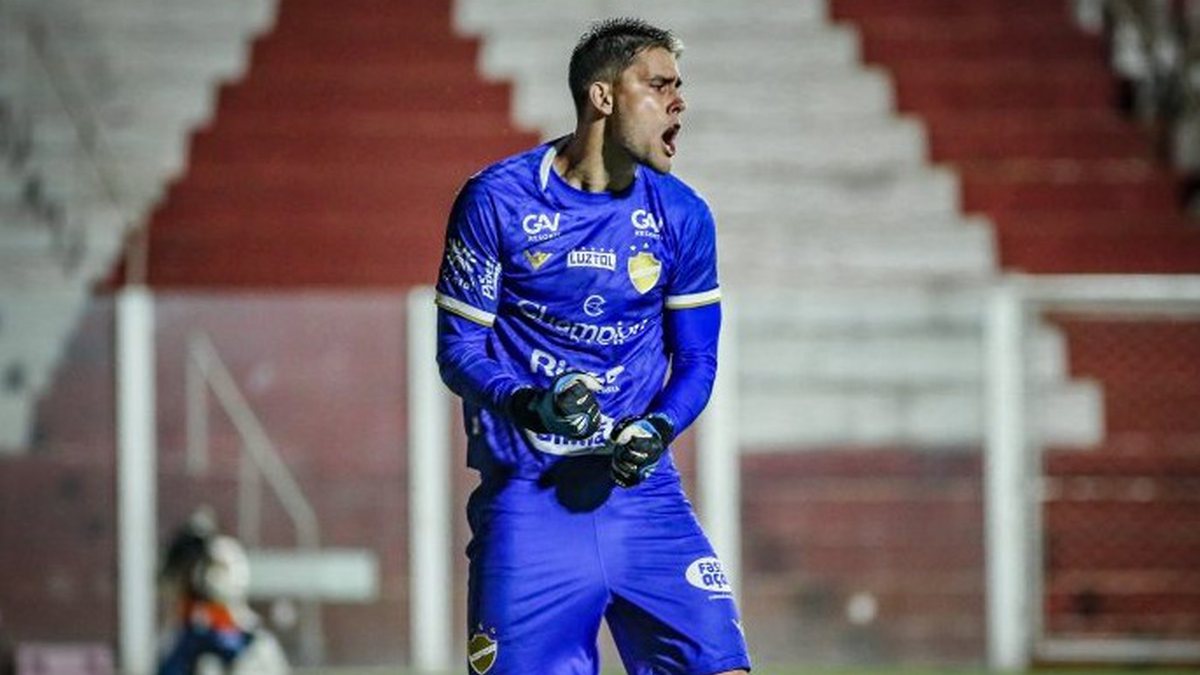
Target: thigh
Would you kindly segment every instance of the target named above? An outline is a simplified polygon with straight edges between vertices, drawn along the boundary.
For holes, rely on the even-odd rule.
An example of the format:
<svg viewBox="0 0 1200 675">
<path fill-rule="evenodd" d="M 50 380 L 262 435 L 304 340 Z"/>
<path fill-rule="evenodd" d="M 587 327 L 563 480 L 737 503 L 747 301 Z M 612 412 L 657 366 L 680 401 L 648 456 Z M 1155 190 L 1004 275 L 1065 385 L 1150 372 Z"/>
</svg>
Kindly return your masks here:
<svg viewBox="0 0 1200 675">
<path fill-rule="evenodd" d="M 671 674 L 707 674 L 748 669 L 750 664 L 739 616 L 725 571 L 701 529 L 681 491 L 662 485 L 645 490 L 639 503 L 637 493 L 630 494 L 618 516 L 624 521 L 610 551 L 606 550 L 605 563 L 610 575 L 612 600 L 605 617 L 630 675 Z"/>
<path fill-rule="evenodd" d="M 590 515 L 566 513 L 534 485 L 524 485 L 479 508 L 487 510 L 472 538 L 468 605 L 469 673 L 499 675 L 551 672 L 566 675 L 593 675 L 598 672 L 597 633 L 608 596 L 595 548 L 594 523 Z"/>
</svg>

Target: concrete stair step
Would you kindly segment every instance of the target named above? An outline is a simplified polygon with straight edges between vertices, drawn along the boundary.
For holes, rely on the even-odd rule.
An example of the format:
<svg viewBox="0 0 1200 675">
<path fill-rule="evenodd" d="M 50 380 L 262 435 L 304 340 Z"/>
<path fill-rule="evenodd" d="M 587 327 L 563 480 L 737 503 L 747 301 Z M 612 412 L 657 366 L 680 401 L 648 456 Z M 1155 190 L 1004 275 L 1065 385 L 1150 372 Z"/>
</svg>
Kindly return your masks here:
<svg viewBox="0 0 1200 675">
<path fill-rule="evenodd" d="M 1068 7 L 1060 3 L 1048 3 L 1043 0 L 980 0 L 969 3 L 962 3 L 955 0 L 838 0 L 830 0 L 830 14 L 838 19 L 871 17 L 877 20 L 905 17 L 927 17 L 936 18 L 949 17 L 992 18 L 1015 14 L 1040 17 L 1046 20 L 1052 17 L 1061 17 L 1064 24 L 1070 15 Z"/>
<path fill-rule="evenodd" d="M 982 333 L 978 331 L 951 332 L 930 325 L 923 331 L 899 333 L 848 334 L 801 337 L 776 333 L 757 334 L 742 332 L 738 362 L 742 381 L 757 383 L 788 379 L 808 387 L 833 387 L 844 385 L 865 387 L 931 387 L 976 384 L 982 388 L 984 358 Z M 1031 375 L 1037 382 L 1049 384 L 1068 377 L 1066 345 L 1062 335 L 1044 327 L 1029 341 L 1028 360 Z"/>
<path fill-rule="evenodd" d="M 766 36 L 752 34 L 688 35 L 680 65 L 686 82 L 702 82 L 710 78 L 742 75 L 751 68 L 762 77 L 784 77 L 822 68 L 858 66 L 859 60 L 858 35 L 851 29 L 818 25 Z M 524 31 L 488 33 L 481 46 L 478 64 L 482 73 L 495 78 L 526 76 L 545 81 L 562 81 L 562 65 L 553 55 L 569 56 L 579 36 L 565 32 L 547 33 L 536 23 Z"/>
<path fill-rule="evenodd" d="M 1001 234 L 998 238 L 999 246 L 1006 267 L 1017 268 L 1034 274 L 1147 274 L 1194 274 L 1200 272 L 1200 232 L 1192 231 L 1130 233 L 1126 234 L 1094 233 L 1082 228 L 1075 232 L 1053 231 L 1042 233 Z"/>
<path fill-rule="evenodd" d="M 1149 140 L 1130 128 L 1115 129 L 1102 131 L 1083 128 L 1070 130 L 1034 129 L 1006 130 L 990 129 L 964 124 L 956 129 L 930 127 L 930 156 L 936 161 L 967 161 L 1016 159 L 1045 160 L 1075 159 L 1082 160 L 1109 160 L 1147 156 L 1151 150 Z"/>
<path fill-rule="evenodd" d="M 794 238 L 792 242 L 762 236 L 755 227 L 739 229 L 735 220 L 723 219 L 723 233 L 719 243 L 723 278 L 732 283 L 753 280 L 765 281 L 775 277 L 782 279 L 795 275 L 861 276 L 868 278 L 923 275 L 981 277 L 990 274 L 997 264 L 990 228 L 964 226 L 957 228 L 907 228 L 893 232 L 874 230 L 847 231 L 843 230 L 810 231 Z"/>
<path fill-rule="evenodd" d="M 401 133 L 380 133 L 339 136 L 322 135 L 302 138 L 260 135 L 247 138 L 237 143 L 220 143 L 210 136 L 202 134 L 195 139 L 191 157 L 192 166 L 208 165 L 227 171 L 237 172 L 248 166 L 269 167 L 280 163 L 312 166 L 317 171 L 334 171 L 361 166 L 384 166 L 394 164 L 398 152 L 404 152 L 406 162 L 438 161 L 462 151 L 463 138 L 449 135 L 420 138 L 417 144 L 413 135 L 401 129 Z M 493 133 L 488 135 L 481 132 L 470 139 L 473 152 L 502 157 L 528 148 L 531 139 L 507 133 Z"/>
<path fill-rule="evenodd" d="M 141 131 L 127 128 L 105 132 L 102 152 L 107 155 L 112 163 L 135 174 L 139 171 L 137 167 L 145 167 L 167 181 L 183 170 L 188 141 L 179 130 L 169 129 L 155 131 L 149 130 Z M 74 129 L 57 126 L 39 125 L 36 134 L 37 153 L 49 161 L 67 161 L 86 162 L 89 152 L 81 147 L 77 133 Z"/>
<path fill-rule="evenodd" d="M 406 175 L 392 180 L 379 179 L 377 185 L 388 189 L 355 191 L 351 180 L 319 195 L 314 194 L 302 180 L 290 186 L 265 184 L 255 191 L 236 179 L 214 179 L 204 184 L 194 181 L 190 175 L 174 186 L 170 196 L 154 216 L 172 224 L 178 219 L 186 219 L 198 224 L 210 219 L 216 227 L 223 223 L 257 223 L 266 228 L 279 227 L 288 222 L 313 223 L 317 228 L 342 218 L 342 224 L 353 221 L 354 216 L 376 217 L 381 213 L 403 213 L 415 222 L 439 222 L 445 219 L 447 205 L 454 199 L 454 189 L 435 180 L 408 182 Z M 418 185 L 424 192 L 415 194 L 401 191 L 406 186 Z M 170 233 L 175 227 L 164 225 L 161 231 Z"/>
<path fill-rule="evenodd" d="M 213 104 L 211 92 L 205 91 L 205 82 L 175 82 L 163 81 L 156 84 L 144 81 L 136 83 L 128 82 L 107 91 L 103 100 L 96 100 L 91 103 L 91 109 L 97 122 L 104 128 L 134 128 L 143 124 L 159 128 L 169 122 L 182 129 L 200 124 L 211 116 Z M 45 115 L 62 115 L 62 102 L 57 93 L 49 90 L 36 90 L 30 95 L 16 84 L 0 81 L 0 97 L 19 99 L 35 118 Z"/>
<path fill-rule="evenodd" d="M 462 32 L 473 33 L 493 30 L 507 32 L 510 27 L 525 25 L 539 20 L 547 25 L 570 26 L 578 29 L 569 31 L 577 35 L 589 22 L 601 17 L 635 15 L 653 23 L 657 21 L 686 38 L 690 28 L 696 25 L 711 25 L 734 21 L 754 24 L 781 23 L 792 25 L 800 25 L 823 21 L 826 16 L 826 1 L 818 0 L 797 3 L 784 0 L 769 0 L 751 5 L 741 2 L 687 2 L 683 0 L 668 0 L 648 5 L 631 0 L 595 0 L 547 5 L 536 0 L 518 0 L 511 2 L 492 0 L 466 0 L 455 4 L 455 24 Z M 747 7 L 752 7 L 760 12 L 756 18 L 750 18 L 753 14 Z"/>
<path fill-rule="evenodd" d="M 1029 79 L 1017 77 L 992 81 L 978 81 L 965 76 L 951 79 L 931 74 L 923 77 L 898 78 L 895 82 L 895 98 L 899 109 L 907 112 L 918 111 L 948 111 L 1020 110 L 1071 111 L 1113 107 L 1118 103 L 1119 87 L 1116 81 L 1094 77 L 1079 81 L 1071 77 Z"/>
<path fill-rule="evenodd" d="M 308 67 L 323 69 L 341 69 L 346 76 L 355 76 L 359 68 L 411 71 L 419 70 L 423 63 L 440 64 L 452 63 L 471 65 L 476 63 L 478 48 L 474 41 L 465 39 L 448 42 L 439 41 L 436 34 L 426 30 L 423 35 L 413 37 L 389 37 L 385 34 L 357 38 L 334 35 L 323 35 L 307 38 L 289 33 L 275 33 L 254 45 L 252 69 L 248 75 L 256 81 L 271 79 L 274 75 L 302 72 Z M 294 54 L 301 50 L 305 57 L 298 60 Z"/>
<path fill-rule="evenodd" d="M 956 174 L 940 169 L 928 169 L 919 171 L 886 171 L 849 173 L 842 175 L 809 176 L 805 175 L 764 177 L 758 182 L 731 182 L 723 172 L 709 172 L 692 171 L 686 177 L 715 207 L 718 217 L 725 209 L 741 213 L 761 208 L 762 204 L 776 204 L 781 211 L 809 215 L 819 215 L 861 221 L 881 212 L 914 219 L 929 218 L 942 222 L 959 214 L 959 186 Z"/>
<path fill-rule="evenodd" d="M 870 116 L 880 118 L 891 114 L 894 102 L 891 81 L 882 71 L 855 69 L 815 71 L 808 77 L 774 83 L 771 88 L 746 88 L 741 76 L 727 80 L 690 81 L 684 94 L 690 107 L 700 110 L 724 110 L 721 114 L 731 117 L 745 115 L 756 116 L 767 110 L 783 115 L 788 115 L 798 124 L 809 118 L 827 119 Z M 513 114 L 518 123 L 530 129 L 542 129 L 547 133 L 564 133 L 573 128 L 574 112 L 565 84 L 559 81 L 549 82 L 522 79 L 514 83 Z"/>
<path fill-rule="evenodd" d="M 193 165 L 189 168 L 186 180 L 172 196 L 181 195 L 185 191 L 200 199 L 213 199 L 224 191 L 228 197 L 253 202 L 313 190 L 323 191 L 325 199 L 334 200 L 357 197 L 366 202 L 374 198 L 389 201 L 398 197 L 385 193 L 407 185 L 414 188 L 438 185 L 459 184 L 479 168 L 479 160 L 468 157 L 446 157 L 436 162 L 394 162 L 390 173 L 380 171 L 381 166 L 359 162 L 334 165 L 291 164 L 284 162 L 249 164 L 237 164 L 232 172 L 230 165 L 213 162 Z"/>
<path fill-rule="evenodd" d="M 952 233 L 964 230 L 993 230 L 991 221 L 986 217 L 949 214 L 942 218 L 930 217 L 915 218 L 903 213 L 873 213 L 859 219 L 849 220 L 830 216 L 826 214 L 776 210 L 768 204 L 742 211 L 723 209 L 717 212 L 718 246 L 726 236 L 736 240 L 745 237 L 757 237 L 785 247 L 802 247 L 810 236 L 840 233 L 853 237 L 861 235 L 878 236 L 895 236 L 906 232 L 919 233 Z"/>
<path fill-rule="evenodd" d="M 304 95 L 320 91 L 353 99 L 376 90 L 389 90 L 400 89 L 411 96 L 413 91 L 427 91 L 446 90 L 446 81 L 468 81 L 476 76 L 474 61 L 470 59 L 426 57 L 418 62 L 409 60 L 362 62 L 371 56 L 356 50 L 357 63 L 351 69 L 347 63 L 331 62 L 282 62 L 265 67 L 256 61 L 254 71 L 248 84 L 265 95 L 291 94 Z"/>
<path fill-rule="evenodd" d="M 162 195 L 167 177 L 162 169 L 153 164 L 124 162 L 106 167 L 109 177 L 106 181 L 98 177 L 96 168 L 76 155 L 56 156 L 40 154 L 31 160 L 33 170 L 40 176 L 46 193 L 69 209 L 74 204 L 92 203 L 107 201 L 110 194 L 109 181 L 117 193 L 135 214 L 155 202 Z M 0 186 L 0 200 L 12 201 L 20 198 L 18 188 L 10 190 Z"/>
<path fill-rule="evenodd" d="M 1080 162 L 1068 160 L 1043 162 L 1034 160 L 963 164 L 959 168 L 963 183 L 963 202 L 966 209 L 999 212 L 1008 210 L 1073 209 L 1112 211 L 1159 208 L 1177 212 L 1182 204 L 1183 194 L 1181 182 L 1175 175 L 1147 161 Z"/>
<path fill-rule="evenodd" d="M 270 111 L 244 110 L 235 115 L 222 115 L 219 124 L 219 131 L 211 126 L 198 132 L 198 138 L 215 133 L 230 138 L 232 144 L 259 137 L 304 138 L 317 135 L 347 138 L 383 134 L 400 136 L 407 133 L 416 138 L 435 136 L 451 136 L 470 139 L 476 134 L 512 133 L 507 107 L 493 110 L 463 111 L 442 111 L 408 114 L 402 120 L 390 111 L 352 110 L 313 110 L 306 113 L 297 112 L 281 119 Z M 523 134 L 515 134 L 532 144 L 537 139 Z"/>
<path fill-rule="evenodd" d="M 744 450 L 751 452 L 790 447 L 844 444 L 893 444 L 955 448 L 976 448 L 982 444 L 984 424 L 982 403 L 978 384 L 937 387 L 813 387 L 798 388 L 793 381 L 782 381 L 771 387 L 768 381 L 744 380 L 739 427 Z M 1048 387 L 1040 393 L 1033 409 L 1039 437 L 1050 443 L 1087 445 L 1098 442 L 1103 436 L 1103 408 L 1100 387 L 1094 383 L 1075 381 Z"/>
<path fill-rule="evenodd" d="M 1200 476 L 1200 439 L 1181 437 L 1180 450 L 1175 452 L 1159 451 L 1136 453 L 1105 447 L 1075 451 L 1061 450 L 1047 452 L 1044 457 L 1044 465 L 1047 476 L 1069 476 L 1073 477 L 1102 476 L 1122 477 L 1131 480 L 1146 476 L 1153 477 Z"/>
<path fill-rule="evenodd" d="M 937 59 L 960 62 L 981 62 L 1002 58 L 1037 58 L 1051 60 L 1089 56 L 1102 62 L 1107 52 L 1103 39 L 1081 33 L 1069 34 L 1058 25 L 1030 22 L 1016 31 L 1003 23 L 944 19 L 915 22 L 903 19 L 888 22 L 862 21 L 855 24 L 861 34 L 861 48 L 864 60 L 869 63 L 893 63 L 898 64 Z"/>
<path fill-rule="evenodd" d="M 122 28 L 137 25 L 160 26 L 169 25 L 218 30 L 242 29 L 257 32 L 264 30 L 274 22 L 278 0 L 220 0 L 199 4 L 182 0 L 116 0 L 99 4 L 85 0 L 52 0 L 53 11 L 72 12 L 86 17 L 89 25 L 100 31 L 109 26 Z M 46 4 L 40 0 L 14 0 L 28 6 L 45 8 Z"/>
<path fill-rule="evenodd" d="M 919 59 L 915 57 L 885 64 L 888 71 L 898 80 L 925 83 L 944 83 L 948 85 L 958 85 L 966 82 L 1002 86 L 1010 85 L 1072 82 L 1076 87 L 1098 83 L 1111 83 L 1113 77 L 1102 60 L 1086 55 L 1070 58 L 1045 59 L 1027 55 L 1020 57 L 1000 57 L 984 60 L 945 59 L 937 58 Z"/>
<path fill-rule="evenodd" d="M 841 280 L 831 279 L 793 289 L 770 286 L 725 286 L 735 294 L 740 324 L 750 334 L 768 334 L 804 339 L 812 337 L 853 334 L 912 334 L 934 329 L 955 333 L 982 332 L 982 310 L 986 297 L 986 283 L 946 285 L 929 279 L 915 280 L 910 283 L 868 283 L 856 276 Z"/>
<path fill-rule="evenodd" d="M 400 90 L 367 90 L 352 94 L 338 94 L 335 98 L 325 91 L 260 90 L 255 87 L 236 87 L 222 90 L 220 104 L 224 115 L 263 114 L 285 107 L 294 114 L 306 115 L 318 112 L 323 115 L 337 109 L 358 114 L 389 114 L 400 117 L 412 114 L 433 114 L 452 106 L 457 112 L 484 112 L 507 108 L 509 101 L 508 86 L 470 83 L 466 89 L 452 87 L 429 91 L 427 96 L 413 96 L 411 92 Z"/>
<path fill-rule="evenodd" d="M 813 173 L 863 172 L 900 167 L 923 168 L 927 151 L 927 140 L 922 125 L 909 120 L 870 124 L 821 125 L 813 129 L 799 129 L 789 133 L 773 134 L 755 126 L 721 135 L 705 131 L 693 133 L 693 120 L 685 114 L 683 131 L 677 141 L 681 153 L 676 157 L 676 170 L 687 174 L 694 167 L 708 165 L 739 173 L 755 170 L 802 170 Z"/>
</svg>

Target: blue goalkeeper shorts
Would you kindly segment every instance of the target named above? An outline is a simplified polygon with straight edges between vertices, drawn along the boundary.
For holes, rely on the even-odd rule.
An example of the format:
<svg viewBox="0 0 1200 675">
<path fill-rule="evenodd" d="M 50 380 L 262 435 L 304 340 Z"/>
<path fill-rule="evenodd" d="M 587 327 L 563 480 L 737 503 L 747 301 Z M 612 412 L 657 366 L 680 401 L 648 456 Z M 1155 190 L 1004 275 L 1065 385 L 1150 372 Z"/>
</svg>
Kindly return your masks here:
<svg viewBox="0 0 1200 675">
<path fill-rule="evenodd" d="M 750 667 L 747 647 L 730 587 L 709 542 L 701 530 L 674 470 L 656 474 L 632 489 L 615 488 L 608 476 L 608 457 L 583 457 L 562 461 L 541 479 L 487 479 L 473 494 L 467 509 L 472 531 L 468 609 L 468 673 L 498 675 L 594 675 L 599 672 L 597 638 L 601 620 L 606 619 L 627 671 L 633 675 L 705 675 Z"/>
</svg>

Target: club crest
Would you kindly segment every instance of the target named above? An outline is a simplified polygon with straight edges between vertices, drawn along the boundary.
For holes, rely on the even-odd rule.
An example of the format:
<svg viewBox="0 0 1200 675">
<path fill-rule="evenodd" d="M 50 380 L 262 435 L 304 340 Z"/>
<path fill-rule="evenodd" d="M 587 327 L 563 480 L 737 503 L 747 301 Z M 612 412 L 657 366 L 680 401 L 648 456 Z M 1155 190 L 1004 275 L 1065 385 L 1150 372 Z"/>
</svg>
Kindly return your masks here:
<svg viewBox="0 0 1200 675">
<path fill-rule="evenodd" d="M 647 251 L 643 251 L 629 258 L 627 263 L 627 267 L 630 280 L 635 288 L 640 294 L 644 294 L 656 285 L 660 277 L 662 264 L 653 254 Z"/>
<path fill-rule="evenodd" d="M 484 633 L 476 632 L 469 640 L 468 647 L 469 663 L 473 672 L 479 675 L 487 673 L 494 664 L 498 653 L 498 642 Z"/>
</svg>

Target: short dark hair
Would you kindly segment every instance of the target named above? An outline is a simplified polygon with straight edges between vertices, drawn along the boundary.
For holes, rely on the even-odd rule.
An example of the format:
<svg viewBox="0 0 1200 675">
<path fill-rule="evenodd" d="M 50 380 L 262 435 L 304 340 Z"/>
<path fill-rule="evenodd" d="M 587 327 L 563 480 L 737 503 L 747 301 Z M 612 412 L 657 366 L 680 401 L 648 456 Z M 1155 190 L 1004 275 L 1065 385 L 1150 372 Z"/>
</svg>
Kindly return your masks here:
<svg viewBox="0 0 1200 675">
<path fill-rule="evenodd" d="M 668 30 L 662 29 L 636 18 L 613 18 L 594 23 L 580 39 L 573 50 L 569 64 L 568 81 L 577 113 L 582 111 L 586 102 L 588 88 L 594 82 L 600 80 L 612 81 L 631 64 L 639 53 L 649 48 L 664 48 L 678 58 L 683 52 L 682 42 Z"/>
</svg>

